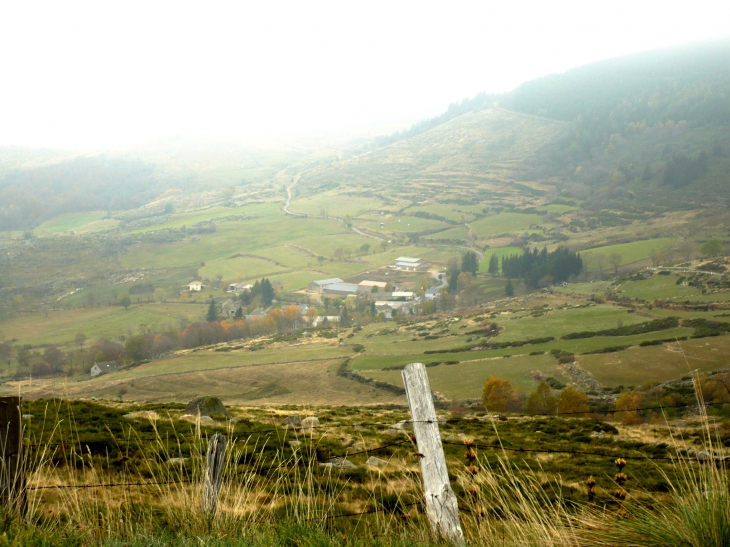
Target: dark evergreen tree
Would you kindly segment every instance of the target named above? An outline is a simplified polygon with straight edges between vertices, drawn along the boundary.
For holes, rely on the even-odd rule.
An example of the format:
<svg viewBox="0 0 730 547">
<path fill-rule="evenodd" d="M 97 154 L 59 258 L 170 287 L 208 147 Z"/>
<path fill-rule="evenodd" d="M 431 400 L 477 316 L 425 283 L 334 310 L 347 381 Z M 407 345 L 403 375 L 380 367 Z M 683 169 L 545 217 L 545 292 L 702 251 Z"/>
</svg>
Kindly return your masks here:
<svg viewBox="0 0 730 547">
<path fill-rule="evenodd" d="M 275 294 L 273 287 L 268 279 L 266 278 L 261 280 L 261 302 L 263 307 L 268 307 L 272 304 Z"/>
<path fill-rule="evenodd" d="M 461 271 L 464 272 L 468 272 L 475 276 L 476 276 L 479 266 L 478 259 L 476 253 L 472 251 L 468 251 L 462 256 Z"/>
<path fill-rule="evenodd" d="M 243 318 L 243 309 L 242 307 L 238 307 L 235 312 L 234 315 L 234 320 L 238 320 Z"/>
<path fill-rule="evenodd" d="M 510 297 L 514 295 L 514 288 L 510 279 L 509 278 L 505 287 L 505 294 Z"/>
<path fill-rule="evenodd" d="M 502 258 L 502 274 L 510 278 L 523 279 L 528 287 L 535 288 L 543 284 L 559 283 L 565 281 L 572 276 L 579 274 L 583 269 L 583 261 L 578 254 L 565 247 L 558 247 L 555 251 L 549 252 L 544 247 L 542 251 L 534 249 L 521 255 L 512 255 Z"/>
<path fill-rule="evenodd" d="M 488 271 L 492 276 L 497 276 L 499 272 L 499 260 L 496 254 L 497 253 L 493 253 L 490 258 L 489 262 Z"/>
<path fill-rule="evenodd" d="M 215 322 L 217 319 L 217 313 L 216 304 L 214 298 L 212 298 L 210 302 L 210 303 L 206 317 L 207 322 Z"/>
</svg>

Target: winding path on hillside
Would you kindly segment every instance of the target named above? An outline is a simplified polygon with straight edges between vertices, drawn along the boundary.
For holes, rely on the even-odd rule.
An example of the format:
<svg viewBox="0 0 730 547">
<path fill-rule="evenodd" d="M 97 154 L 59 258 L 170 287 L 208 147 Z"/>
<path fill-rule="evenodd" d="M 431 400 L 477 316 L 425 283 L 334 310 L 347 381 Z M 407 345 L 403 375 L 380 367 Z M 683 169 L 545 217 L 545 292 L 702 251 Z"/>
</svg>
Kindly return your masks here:
<svg viewBox="0 0 730 547">
<path fill-rule="evenodd" d="M 287 188 L 287 198 L 283 210 L 288 215 L 302 218 L 306 218 L 307 214 L 298 213 L 291 211 L 290 207 L 293 193 L 293 189 L 300 179 L 301 173 L 297 173 L 292 182 Z M 380 241 L 386 241 L 386 237 L 381 237 L 367 233 L 352 225 L 348 227 L 358 235 Z M 480 260 L 484 258 L 484 253 L 476 249 L 467 246 L 451 245 L 436 245 L 429 245 L 436 247 L 443 246 L 464 249 L 476 253 Z M 334 217 L 332 218 L 345 226 L 345 221 L 339 217 Z"/>
</svg>

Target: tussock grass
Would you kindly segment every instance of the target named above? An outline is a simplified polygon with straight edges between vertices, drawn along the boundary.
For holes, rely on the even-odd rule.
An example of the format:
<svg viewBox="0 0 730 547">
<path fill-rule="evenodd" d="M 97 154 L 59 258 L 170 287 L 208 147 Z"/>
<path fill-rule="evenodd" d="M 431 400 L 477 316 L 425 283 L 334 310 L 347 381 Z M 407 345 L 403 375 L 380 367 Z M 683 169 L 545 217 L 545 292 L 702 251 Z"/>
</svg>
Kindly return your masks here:
<svg viewBox="0 0 730 547">
<path fill-rule="evenodd" d="M 114 431 L 122 453 L 101 458 L 78 441 L 61 446 L 48 442 L 29 454 L 28 486 L 123 484 L 143 482 L 148 484 L 105 488 L 29 489 L 27 512 L 22 516 L 0 512 L 0 545 L 121 545 L 362 546 L 398 545 L 404 547 L 442 544 L 432 535 L 420 502 L 422 493 L 417 460 L 398 457 L 393 451 L 377 454 L 389 461 L 387 469 L 362 466 L 348 472 L 320 465 L 334 445 L 327 432 L 274 434 L 267 436 L 235 437 L 233 423 L 228 424 L 224 477 L 217 512 L 211 518 L 201 511 L 202 485 L 209 428 L 180 423 L 167 416 L 122 435 Z M 716 421 L 706 415 L 698 392 L 702 413 L 696 420 L 702 424 L 702 450 L 717 461 L 702 463 L 680 458 L 675 466 L 656 466 L 655 471 L 667 488 L 651 492 L 634 483 L 638 460 L 628 461 L 629 495 L 625 501 L 612 499 L 611 466 L 591 467 L 599 483 L 596 499 L 589 503 L 582 483 L 569 483 L 555 473 L 555 460 L 535 458 L 526 463 L 520 456 L 500 448 L 513 422 L 493 422 L 493 450 L 484 447 L 474 461 L 479 471 L 473 475 L 450 459 L 452 484 L 459 499 L 462 525 L 469 546 L 583 546 L 596 545 L 717 546 L 730 544 L 730 490 Z M 77 419 L 78 406 L 49 407 L 39 438 L 53 438 L 57 429 L 79 440 L 89 433 Z M 541 419 L 534 427 L 592 427 L 577 419 L 564 422 Z M 676 450 L 685 445 L 681 435 L 670 438 Z M 290 439 L 302 442 L 296 449 L 284 449 Z M 329 417 L 342 419 L 334 409 Z M 458 427 L 468 432 L 467 421 Z"/>
</svg>

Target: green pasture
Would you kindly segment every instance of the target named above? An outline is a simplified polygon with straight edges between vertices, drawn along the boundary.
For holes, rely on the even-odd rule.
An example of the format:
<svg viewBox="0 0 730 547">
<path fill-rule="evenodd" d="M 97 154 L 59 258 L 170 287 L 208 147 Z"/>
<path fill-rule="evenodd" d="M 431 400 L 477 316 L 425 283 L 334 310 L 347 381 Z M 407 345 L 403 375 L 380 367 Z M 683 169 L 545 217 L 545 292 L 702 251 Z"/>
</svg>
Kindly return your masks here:
<svg viewBox="0 0 730 547">
<path fill-rule="evenodd" d="M 345 194 L 340 191 L 328 191 L 316 195 L 303 198 L 296 198 L 291 201 L 290 207 L 291 211 L 302 214 L 306 214 L 310 216 L 320 216 L 323 208 L 329 217 L 337 217 L 344 218 L 347 214 L 351 217 L 355 217 L 367 211 L 378 210 L 382 207 L 382 201 L 378 198 L 359 195 L 355 192 L 349 192 Z"/>
<path fill-rule="evenodd" d="M 461 339 L 461 345 L 457 338 L 426 341 L 419 343 L 391 342 L 404 350 L 409 349 L 414 353 L 401 353 L 393 352 L 378 354 L 376 348 L 370 349 L 367 344 L 363 343 L 367 348 L 365 355 L 359 355 L 352 362 L 351 367 L 356 370 L 379 370 L 384 368 L 399 367 L 412 362 L 432 363 L 450 361 L 464 362 L 482 359 L 495 359 L 535 353 L 546 353 L 554 349 L 580 354 L 594 352 L 617 346 L 636 346 L 645 341 L 675 338 L 691 335 L 693 328 L 681 328 L 621 337 L 596 337 L 573 340 L 557 340 L 547 343 L 489 350 L 465 351 L 453 353 L 424 354 L 423 351 L 435 349 L 445 349 L 461 347 L 468 345 L 468 340 Z M 646 376 L 645 381 L 652 380 Z"/>
<path fill-rule="evenodd" d="M 581 308 L 555 309 L 535 318 L 528 313 L 502 313 L 495 320 L 504 330 L 494 339 L 499 342 L 508 341 L 523 340 L 533 338 L 551 336 L 558 338 L 568 333 L 584 331 L 598 331 L 617 327 L 619 321 L 625 326 L 648 321 L 648 319 L 634 313 L 628 313 L 627 310 L 609 305 L 595 305 Z"/>
<path fill-rule="evenodd" d="M 621 284 L 619 291 L 622 295 L 632 298 L 639 298 L 651 301 L 655 299 L 683 299 L 687 297 L 692 297 L 702 294 L 698 288 L 689 286 L 677 285 L 678 276 L 674 275 L 654 275 L 647 279 L 639 281 L 628 281 Z"/>
<path fill-rule="evenodd" d="M 483 359 L 450 365 L 436 365 L 428 368 L 428 375 L 431 389 L 440 393 L 451 399 L 479 399 L 485 382 L 491 375 L 507 379 L 524 392 L 530 392 L 540 383 L 533 378 L 533 371 L 540 371 L 543 375 L 554 377 L 564 382 L 568 381 L 558 369 L 556 360 L 551 355 L 537 355 L 533 356 L 523 355 L 508 358 L 488 359 Z M 402 386 L 403 382 L 400 371 L 383 371 L 369 370 L 364 376 Z"/>
<path fill-rule="evenodd" d="M 462 225 L 457 227 L 451 228 L 446 230 L 422 236 L 423 239 L 451 240 L 455 240 L 466 241 L 468 235 L 466 230 Z"/>
<path fill-rule="evenodd" d="M 132 231 L 131 233 L 140 233 L 154 231 L 171 228 L 179 228 L 183 226 L 190 227 L 195 224 L 230 216 L 239 215 L 261 215 L 267 217 L 280 216 L 277 203 L 266 203 L 264 204 L 251 204 L 239 207 L 226 207 L 220 206 L 212 207 L 208 207 L 191 211 L 176 213 L 171 214 L 169 220 L 165 223 L 149 226 Z"/>
<path fill-rule="evenodd" d="M 524 232 L 532 225 L 546 225 L 543 218 L 539 215 L 533 214 L 507 213 L 500 213 L 495 215 L 491 215 L 476 221 L 470 224 L 472 230 L 479 238 L 486 238 L 504 234 L 518 234 Z"/>
<path fill-rule="evenodd" d="M 605 258 L 603 267 L 605 271 L 612 271 L 613 267 L 609 261 L 609 257 L 615 253 L 620 255 L 622 259 L 620 267 L 651 258 L 652 252 L 662 252 L 670 248 L 675 243 L 676 239 L 672 238 L 659 238 L 655 239 L 643 240 L 633 242 L 613 245 L 592 248 L 580 252 L 588 271 L 597 271 L 598 267 L 594 256 L 601 253 Z"/>
<path fill-rule="evenodd" d="M 89 225 L 94 225 L 98 229 L 110 229 L 118 225 L 118 221 L 109 219 L 105 222 L 102 222 L 108 214 L 103 211 L 92 211 L 94 212 L 76 213 L 70 213 L 59 215 L 43 223 L 33 231 L 38 235 L 49 235 L 61 233 L 73 230 L 78 230 L 82 231 Z"/>
<path fill-rule="evenodd" d="M 438 220 L 429 219 L 407 216 L 383 216 L 380 221 L 358 221 L 357 225 L 370 230 L 385 233 L 415 233 L 442 228 L 449 228 L 451 225 Z"/>
<path fill-rule="evenodd" d="M 252 256 L 240 256 L 232 255 L 230 257 L 208 261 L 204 267 L 199 269 L 199 274 L 204 278 L 212 278 L 220 274 L 225 280 L 245 280 L 271 276 L 286 270 L 287 268 L 281 266 L 270 260 Z"/>
<path fill-rule="evenodd" d="M 146 364 L 114 373 L 114 379 L 119 380 L 211 370 L 226 368 L 244 367 L 280 363 L 323 360 L 348 356 L 352 354 L 352 348 L 333 346 L 328 343 L 316 343 L 295 345 L 257 351 L 239 350 L 228 352 L 218 352 L 210 350 L 193 351 L 182 355 L 156 360 Z"/>
<path fill-rule="evenodd" d="M 524 253 L 523 248 L 511 246 L 506 246 L 504 247 L 490 248 L 484 251 L 484 257 L 479 264 L 479 272 L 488 272 L 489 262 L 492 255 L 496 254 L 499 261 L 499 267 L 501 272 L 501 261 L 503 257 L 513 255 L 520 255 Z"/>
<path fill-rule="evenodd" d="M 134 334 L 138 334 L 140 325 L 145 324 L 148 329 L 165 330 L 179 327 L 181 319 L 191 322 L 204 319 L 207 308 L 206 304 L 153 304 L 135 304 L 126 310 L 120 306 L 110 306 L 65 310 L 51 310 L 47 312 L 29 313 L 0 322 L 0 328 L 9 340 L 17 340 L 17 344 L 30 344 L 34 346 L 44 344 L 72 345 L 76 334 L 80 332 L 87 335 L 89 343 L 103 337 L 115 340 L 121 335 L 128 336 L 130 331 Z"/>
<path fill-rule="evenodd" d="M 300 238 L 305 238 L 309 241 L 326 235 L 343 234 L 344 228 L 335 222 L 324 222 L 279 215 L 275 217 L 220 223 L 215 233 L 203 234 L 195 238 L 189 238 L 169 244 L 141 243 L 129 250 L 122 260 L 123 265 L 128 269 L 145 268 L 163 268 L 188 265 L 219 259 L 224 259 L 238 253 L 250 253 L 262 248 L 295 241 Z"/>
<path fill-rule="evenodd" d="M 448 219 L 452 221 L 462 223 L 467 222 L 471 222 L 475 217 L 474 213 L 465 209 L 463 206 L 458 205 L 435 203 L 430 203 L 430 204 L 413 208 L 409 208 L 406 212 L 412 214 L 418 212 L 423 212 L 440 216 Z"/>
<path fill-rule="evenodd" d="M 596 294 L 603 294 L 613 285 L 613 281 L 591 281 L 593 282 L 573 283 L 569 283 L 567 287 L 563 287 L 559 285 L 551 286 L 551 290 L 559 293 L 570 294 L 574 294 L 586 296 L 590 296 Z"/>
<path fill-rule="evenodd" d="M 648 383 L 661 382 L 691 375 L 695 369 L 701 372 L 730 368 L 730 336 L 725 335 L 718 337 L 695 339 L 659 346 L 637 347 L 616 353 L 581 356 L 579 362 L 581 367 L 588 371 L 604 386 L 638 386 Z"/>
</svg>

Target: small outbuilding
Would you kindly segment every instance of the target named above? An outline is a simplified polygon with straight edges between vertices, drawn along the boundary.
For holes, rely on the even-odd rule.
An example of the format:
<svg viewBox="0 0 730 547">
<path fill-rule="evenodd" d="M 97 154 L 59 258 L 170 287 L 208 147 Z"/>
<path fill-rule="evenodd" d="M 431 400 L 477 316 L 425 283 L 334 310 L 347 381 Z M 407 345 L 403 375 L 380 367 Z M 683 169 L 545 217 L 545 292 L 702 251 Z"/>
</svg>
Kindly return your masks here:
<svg viewBox="0 0 730 547">
<path fill-rule="evenodd" d="M 119 366 L 115 361 L 110 361 L 108 362 L 100 362 L 96 363 L 92 366 L 90 371 L 91 377 L 97 377 L 97 376 L 118 370 Z"/>
</svg>

